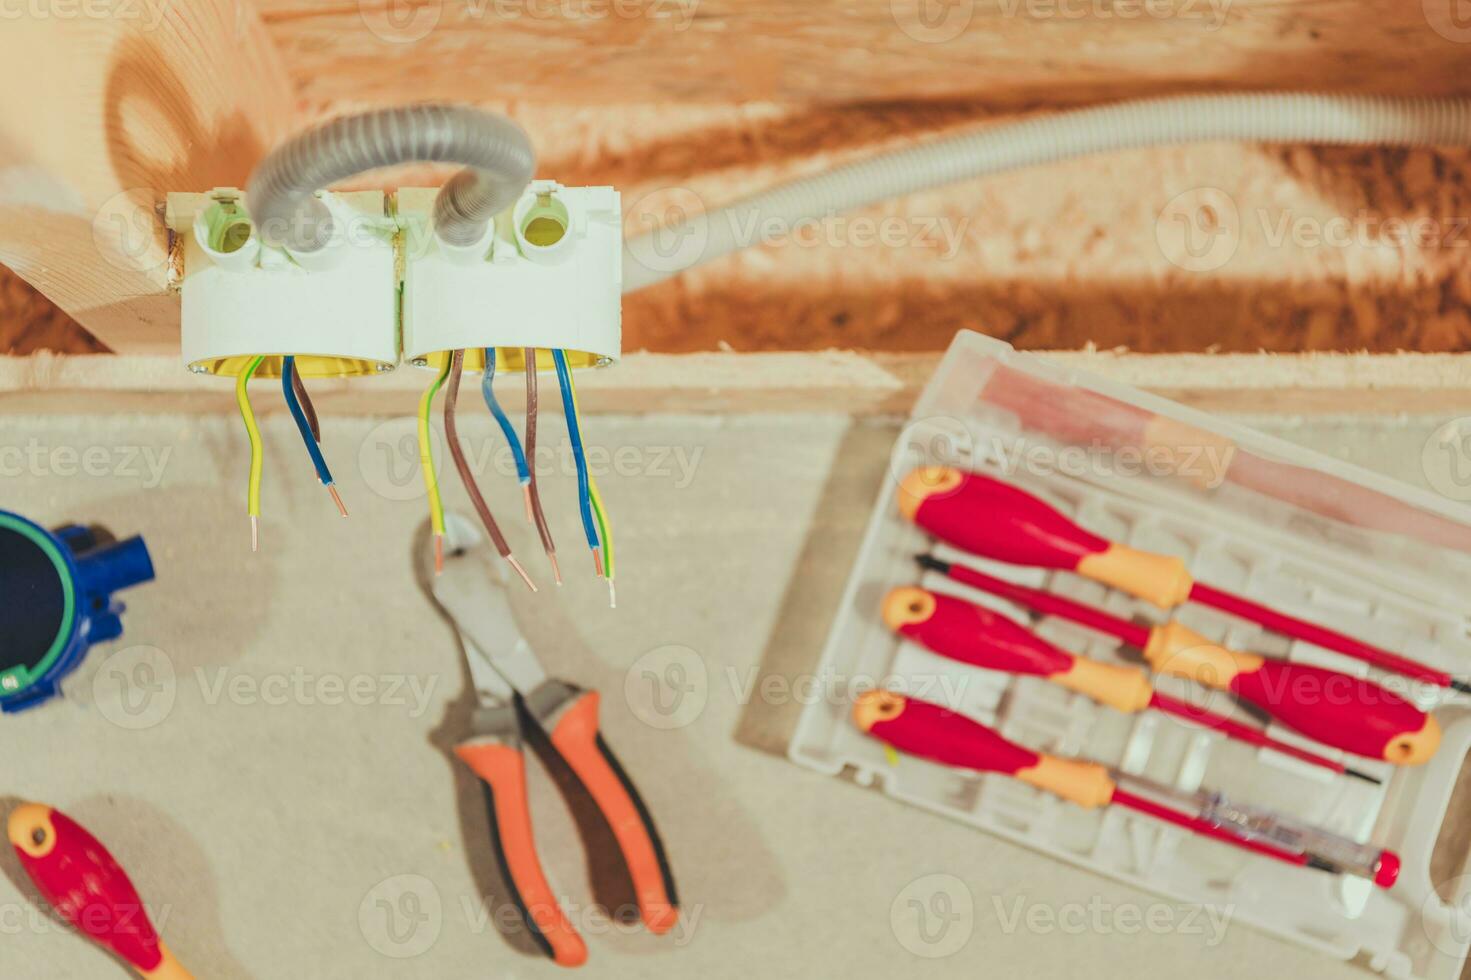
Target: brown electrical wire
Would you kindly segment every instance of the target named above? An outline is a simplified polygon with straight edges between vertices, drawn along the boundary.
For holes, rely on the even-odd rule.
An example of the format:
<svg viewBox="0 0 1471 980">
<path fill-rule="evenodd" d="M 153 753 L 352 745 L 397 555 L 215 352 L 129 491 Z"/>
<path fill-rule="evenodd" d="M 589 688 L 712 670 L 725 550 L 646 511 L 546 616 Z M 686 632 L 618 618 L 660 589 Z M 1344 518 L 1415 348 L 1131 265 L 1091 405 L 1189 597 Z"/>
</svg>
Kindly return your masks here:
<svg viewBox="0 0 1471 980">
<path fill-rule="evenodd" d="M 453 354 L 443 417 L 446 437 L 450 452 L 463 484 L 472 503 L 500 555 L 514 568 L 533 592 L 538 590 L 524 568 L 512 554 L 509 546 L 480 491 L 473 473 L 465 456 L 458 436 L 455 412 L 463 366 L 464 350 L 455 350 Z"/>
<path fill-rule="evenodd" d="M 526 432 L 524 441 L 530 479 L 529 489 L 536 526 L 554 572 L 556 582 L 560 587 L 562 579 L 556 557 L 555 546 L 543 510 L 538 491 L 535 447 L 538 405 L 536 366 L 536 348 L 527 347 L 523 349 L 527 382 L 527 405 Z"/>
<path fill-rule="evenodd" d="M 292 371 L 292 383 L 294 392 L 306 418 L 313 438 L 318 443 L 322 442 L 318 417 L 313 404 L 302 379 L 299 368 Z"/>
</svg>

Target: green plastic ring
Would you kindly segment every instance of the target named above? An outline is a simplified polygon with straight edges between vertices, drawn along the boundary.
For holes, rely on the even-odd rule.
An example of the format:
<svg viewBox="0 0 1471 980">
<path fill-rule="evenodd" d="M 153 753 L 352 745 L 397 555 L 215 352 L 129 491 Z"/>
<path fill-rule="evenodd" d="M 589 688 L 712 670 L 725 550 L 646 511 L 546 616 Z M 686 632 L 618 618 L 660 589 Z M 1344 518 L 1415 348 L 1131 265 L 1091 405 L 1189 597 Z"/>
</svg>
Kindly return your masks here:
<svg viewBox="0 0 1471 980">
<path fill-rule="evenodd" d="M 70 639 L 76 613 L 75 591 L 69 563 L 56 546 L 54 540 L 41 529 L 31 523 L 0 513 L 0 528 L 15 531 L 33 543 L 49 558 L 56 570 L 62 586 L 64 601 L 62 621 L 57 635 L 51 646 L 35 668 L 19 668 L 24 681 L 22 686 L 13 691 L 0 692 L 7 697 L 29 686 L 46 673 L 64 651 Z"/>
</svg>

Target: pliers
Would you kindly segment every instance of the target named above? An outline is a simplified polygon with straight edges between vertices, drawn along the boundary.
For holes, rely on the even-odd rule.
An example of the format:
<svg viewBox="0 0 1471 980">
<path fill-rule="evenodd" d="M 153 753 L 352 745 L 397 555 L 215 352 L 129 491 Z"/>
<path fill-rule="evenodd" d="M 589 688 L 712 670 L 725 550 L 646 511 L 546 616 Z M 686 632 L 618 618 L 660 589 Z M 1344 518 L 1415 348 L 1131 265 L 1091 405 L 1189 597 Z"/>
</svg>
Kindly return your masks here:
<svg viewBox="0 0 1471 980">
<path fill-rule="evenodd" d="M 454 752 L 487 786 L 492 830 L 503 875 L 537 945 L 560 966 L 580 966 L 587 958 L 587 946 L 561 909 L 537 856 L 527 794 L 524 744 L 527 724 L 536 724 L 585 787 L 610 826 L 629 871 L 643 924 L 654 934 L 665 934 L 679 918 L 676 889 L 660 836 L 647 807 L 599 731 L 599 694 L 547 675 L 534 651 L 518 630 L 504 586 L 503 570 L 485 560 L 478 531 L 460 515 L 451 515 L 444 572 L 433 580 L 433 596 L 458 628 L 478 700 L 469 735 Z"/>
</svg>

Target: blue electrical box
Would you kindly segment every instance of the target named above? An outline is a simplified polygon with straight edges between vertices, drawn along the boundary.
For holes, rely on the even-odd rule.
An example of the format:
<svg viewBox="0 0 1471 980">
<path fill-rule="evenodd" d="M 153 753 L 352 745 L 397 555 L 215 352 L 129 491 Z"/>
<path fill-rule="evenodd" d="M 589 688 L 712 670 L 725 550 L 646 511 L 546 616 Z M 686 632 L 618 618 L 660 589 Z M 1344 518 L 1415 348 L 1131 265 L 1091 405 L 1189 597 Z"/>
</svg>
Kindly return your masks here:
<svg viewBox="0 0 1471 980">
<path fill-rule="evenodd" d="M 113 599 L 112 593 L 154 579 L 154 571 L 147 547 L 140 536 L 120 541 L 103 540 L 95 530 L 74 524 L 50 531 L 14 513 L 0 511 L 0 711 L 13 712 L 40 704 L 58 694 L 60 681 L 80 664 L 91 645 L 121 636 L 123 605 Z"/>
</svg>

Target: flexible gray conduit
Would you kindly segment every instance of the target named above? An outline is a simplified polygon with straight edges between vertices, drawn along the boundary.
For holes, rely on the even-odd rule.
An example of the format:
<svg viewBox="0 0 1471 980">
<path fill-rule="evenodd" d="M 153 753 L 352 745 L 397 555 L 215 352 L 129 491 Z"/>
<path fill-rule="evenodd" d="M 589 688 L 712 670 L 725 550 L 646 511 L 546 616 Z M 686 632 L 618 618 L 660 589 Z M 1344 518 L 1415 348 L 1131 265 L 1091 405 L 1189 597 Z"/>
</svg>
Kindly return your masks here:
<svg viewBox="0 0 1471 980">
<path fill-rule="evenodd" d="M 877 155 L 824 173 L 787 183 L 673 226 L 629 239 L 624 248 L 624 292 L 633 292 L 758 242 L 753 229 L 786 228 L 903 195 L 980 176 L 1089 154 L 1139 147 L 1224 140 L 1273 143 L 1425 145 L 1463 145 L 1471 142 L 1471 101 L 1278 93 L 1185 96 L 1132 101 L 1060 113 L 987 128 Z"/>
<path fill-rule="evenodd" d="M 441 189 L 434 207 L 434 230 L 448 244 L 466 246 L 481 240 L 491 219 L 516 201 L 535 173 L 535 152 L 523 129 L 504 116 L 464 106 L 420 105 L 373 111 L 334 120 L 296 137 L 276 149 L 254 170 L 247 189 L 248 203 L 263 243 L 299 253 L 317 252 L 331 241 L 334 232 L 331 214 L 314 192 L 373 169 L 409 162 L 449 162 L 467 165 Z"/>
</svg>

